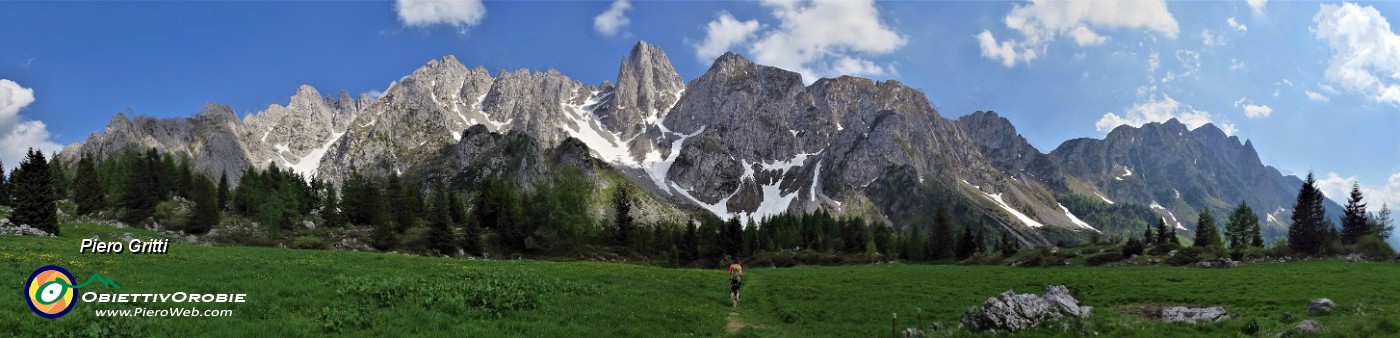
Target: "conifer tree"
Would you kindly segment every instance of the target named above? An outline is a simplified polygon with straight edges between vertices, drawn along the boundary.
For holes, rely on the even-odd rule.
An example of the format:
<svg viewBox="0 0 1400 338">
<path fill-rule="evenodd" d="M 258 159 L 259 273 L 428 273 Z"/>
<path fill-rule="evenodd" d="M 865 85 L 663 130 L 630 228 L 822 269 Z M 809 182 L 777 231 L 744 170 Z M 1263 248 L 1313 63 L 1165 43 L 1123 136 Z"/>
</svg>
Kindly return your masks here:
<svg viewBox="0 0 1400 338">
<path fill-rule="evenodd" d="M 1156 238 L 1154 235 L 1152 226 L 1147 226 L 1145 229 L 1143 238 L 1142 242 L 1146 244 L 1155 243 Z"/>
<path fill-rule="evenodd" d="M 0 205 L 13 206 L 13 204 L 10 182 L 14 176 L 10 175 L 8 178 L 4 176 L 3 162 L 0 162 Z"/>
<path fill-rule="evenodd" d="M 451 255 L 455 248 L 452 231 L 450 203 L 446 189 L 439 184 L 433 191 L 432 214 L 430 222 L 430 234 L 429 238 L 430 246 L 441 255 Z"/>
<path fill-rule="evenodd" d="M 229 195 L 229 184 L 226 172 L 221 172 L 217 188 L 217 205 L 220 210 L 223 210 L 227 207 Z"/>
<path fill-rule="evenodd" d="M 938 258 L 926 256 L 928 241 L 921 226 L 917 225 L 911 225 L 907 231 L 906 236 L 904 253 L 904 257 L 911 261 L 918 261 L 933 260 Z"/>
<path fill-rule="evenodd" d="M 55 198 L 59 200 L 68 198 L 72 181 L 69 175 L 69 170 L 64 166 L 62 162 L 57 160 L 56 153 L 52 153 L 49 158 L 53 160 L 48 163 L 51 172 L 50 175 L 54 192 Z"/>
<path fill-rule="evenodd" d="M 1157 232 L 1159 234 L 1156 239 L 1156 243 L 1161 244 L 1165 244 L 1176 240 L 1174 232 L 1166 225 L 1164 218 L 1158 217 L 1158 222 L 1156 226 Z"/>
<path fill-rule="evenodd" d="M 1257 235 L 1259 228 L 1259 219 L 1252 209 L 1242 200 L 1237 207 L 1232 212 L 1227 221 L 1226 228 L 1226 237 L 1229 242 L 1230 249 L 1238 249 L 1253 245 L 1253 240 Z"/>
<path fill-rule="evenodd" d="M 191 180 L 191 184 L 189 193 L 194 203 L 193 214 L 189 223 L 184 230 L 188 234 L 205 234 L 219 222 L 220 215 L 220 211 L 217 204 L 217 197 L 215 193 L 216 188 L 213 182 L 206 176 L 202 174 L 196 174 Z"/>
<path fill-rule="evenodd" d="M 1203 209 L 1198 220 L 1196 234 L 1193 246 L 1202 247 L 1221 244 L 1221 240 L 1214 219 L 1211 215 L 1209 209 Z"/>
<path fill-rule="evenodd" d="M 1391 212 L 1386 203 L 1383 203 L 1380 211 L 1372 217 L 1368 217 L 1371 224 L 1369 232 L 1379 238 L 1385 239 L 1390 237 L 1394 228 L 1391 224 Z"/>
<path fill-rule="evenodd" d="M 14 209 L 11 219 L 17 224 L 25 224 L 55 235 L 59 235 L 59 229 L 57 225 L 56 200 L 52 184 L 52 173 L 48 163 L 42 153 L 31 148 L 24 159 L 12 175 L 12 185 L 15 196 Z"/>
<path fill-rule="evenodd" d="M 616 244 L 626 247 L 630 247 L 634 243 L 635 233 L 633 218 L 630 211 L 632 206 L 629 189 L 623 186 L 618 186 L 613 194 L 612 203 L 612 209 L 614 216 L 614 220 L 613 225 L 616 232 Z M 737 253 L 737 243 L 731 243 L 730 239 L 734 235 L 728 235 L 733 229 L 727 226 L 723 230 L 726 235 L 724 248 L 726 254 L 732 254 Z M 737 225 L 737 218 L 731 221 Z"/>
<path fill-rule="evenodd" d="M 956 244 L 956 240 L 955 235 L 952 229 L 952 225 L 948 218 L 946 209 L 940 208 L 935 212 L 934 223 L 934 227 L 932 234 L 936 254 L 929 258 L 935 260 L 945 259 L 954 257 Z"/>
<path fill-rule="evenodd" d="M 137 156 L 130 165 L 125 190 L 121 197 L 124 202 L 124 211 L 119 219 L 123 222 L 134 225 L 153 215 L 158 198 L 157 185 L 152 169 L 152 163 L 159 163 L 158 159 L 153 160 L 149 157 L 154 155 L 154 150 L 145 155 Z"/>
<path fill-rule="evenodd" d="M 958 242 L 956 250 L 956 258 L 959 260 L 964 260 L 972 256 L 977 250 L 974 236 L 970 227 L 964 227 L 964 228 Z"/>
<path fill-rule="evenodd" d="M 106 199 L 102 185 L 99 179 L 95 163 L 91 156 L 85 154 L 79 161 L 74 180 L 74 189 L 76 192 L 74 201 L 77 205 L 77 213 L 80 215 L 89 215 L 102 209 L 105 207 Z"/>
<path fill-rule="evenodd" d="M 1326 218 L 1322 203 L 1324 196 L 1322 192 L 1317 189 L 1314 175 L 1310 172 L 1301 187 L 1294 205 L 1289 230 L 1289 244 L 1292 249 L 1300 253 L 1314 255 L 1320 253 L 1329 238 L 1330 229 L 1333 228 L 1331 221 Z"/>
<path fill-rule="evenodd" d="M 1362 202 L 1363 196 L 1358 183 L 1354 182 L 1348 200 L 1344 208 L 1344 213 L 1341 218 L 1341 240 L 1342 244 L 1350 245 L 1358 242 L 1361 237 L 1369 233 L 1371 229 L 1367 217 L 1366 208 L 1366 204 Z"/>
</svg>

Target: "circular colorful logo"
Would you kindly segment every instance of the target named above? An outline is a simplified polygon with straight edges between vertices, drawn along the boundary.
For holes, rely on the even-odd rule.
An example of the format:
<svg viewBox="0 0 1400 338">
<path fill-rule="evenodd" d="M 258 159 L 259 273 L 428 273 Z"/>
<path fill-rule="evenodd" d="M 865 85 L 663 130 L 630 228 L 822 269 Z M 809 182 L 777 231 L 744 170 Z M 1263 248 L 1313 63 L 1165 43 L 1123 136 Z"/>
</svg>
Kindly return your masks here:
<svg viewBox="0 0 1400 338">
<path fill-rule="evenodd" d="M 74 281 L 70 272 L 61 267 L 50 265 L 35 270 L 30 276 L 24 289 L 29 306 L 34 313 L 42 317 L 52 319 L 63 316 L 71 310 L 74 304 L 75 292 L 72 286 Z"/>
</svg>

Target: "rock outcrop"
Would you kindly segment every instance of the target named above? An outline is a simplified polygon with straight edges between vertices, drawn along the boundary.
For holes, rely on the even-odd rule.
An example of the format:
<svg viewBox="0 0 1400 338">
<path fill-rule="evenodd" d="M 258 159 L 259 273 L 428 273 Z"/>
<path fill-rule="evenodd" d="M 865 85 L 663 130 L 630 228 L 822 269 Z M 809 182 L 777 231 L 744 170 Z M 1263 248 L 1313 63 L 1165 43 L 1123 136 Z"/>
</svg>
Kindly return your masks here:
<svg viewBox="0 0 1400 338">
<path fill-rule="evenodd" d="M 1230 318 L 1228 311 L 1222 307 L 1217 306 L 1201 308 L 1196 308 L 1177 306 L 1163 308 L 1160 313 L 1160 320 L 1167 322 L 1181 322 L 1193 324 L 1202 323 L 1212 323 Z"/>
<path fill-rule="evenodd" d="M 1080 319 L 1089 317 L 1093 307 L 1080 306 L 1063 285 L 1053 285 L 1047 287 L 1041 297 L 1033 294 L 1016 294 L 1009 290 L 995 297 L 989 298 L 982 306 L 968 308 L 961 318 L 961 325 L 974 331 L 1015 332 L 1046 325 L 1054 321 L 1067 318 Z"/>
</svg>

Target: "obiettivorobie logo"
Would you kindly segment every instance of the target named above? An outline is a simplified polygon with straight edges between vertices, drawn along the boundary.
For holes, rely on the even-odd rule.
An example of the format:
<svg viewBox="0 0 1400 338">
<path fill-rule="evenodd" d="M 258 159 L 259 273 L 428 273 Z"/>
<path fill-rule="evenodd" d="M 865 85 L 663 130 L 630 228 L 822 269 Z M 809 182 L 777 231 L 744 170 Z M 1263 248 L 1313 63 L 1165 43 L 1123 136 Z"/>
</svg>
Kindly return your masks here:
<svg viewBox="0 0 1400 338">
<path fill-rule="evenodd" d="M 117 289 L 121 288 L 116 283 L 98 274 L 93 274 L 87 281 L 77 285 L 73 285 L 74 279 L 71 273 L 62 267 L 52 265 L 48 265 L 35 270 L 28 279 L 24 290 L 29 307 L 36 314 L 44 318 L 55 319 L 65 315 L 72 310 L 76 302 L 76 289 L 83 288 L 96 281 L 110 288 Z"/>
<path fill-rule="evenodd" d="M 74 284 L 75 279 L 69 271 L 56 265 L 48 265 L 35 270 L 28 279 L 23 290 L 28 305 L 35 314 L 47 319 L 56 319 L 69 313 L 77 302 L 111 304 L 144 305 L 151 303 L 246 303 L 247 294 L 237 293 L 190 293 L 184 292 L 162 293 L 117 293 L 79 292 L 75 290 L 88 286 L 94 282 L 98 282 L 110 289 L 121 289 L 116 283 L 98 274 L 94 274 L 81 284 Z M 119 305 L 114 309 L 95 309 L 94 314 L 99 317 L 223 317 L 233 316 L 233 309 L 201 309 L 196 307 L 152 309 L 143 307 L 127 308 Z"/>
</svg>

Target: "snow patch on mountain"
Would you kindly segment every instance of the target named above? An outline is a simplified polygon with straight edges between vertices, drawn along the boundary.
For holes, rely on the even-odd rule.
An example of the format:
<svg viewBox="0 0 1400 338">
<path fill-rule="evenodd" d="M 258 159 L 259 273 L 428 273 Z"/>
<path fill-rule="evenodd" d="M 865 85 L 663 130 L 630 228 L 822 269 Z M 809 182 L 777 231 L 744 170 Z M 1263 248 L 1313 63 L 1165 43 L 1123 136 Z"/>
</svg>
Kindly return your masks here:
<svg viewBox="0 0 1400 338">
<path fill-rule="evenodd" d="M 633 160 L 626 144 L 618 141 L 620 136 L 607 130 L 592 112 L 597 105 L 611 93 L 604 94 L 600 96 L 598 92 L 593 92 L 589 99 L 582 104 L 572 105 L 565 103 L 560 103 L 568 121 L 561 127 L 568 135 L 583 142 L 600 158 L 607 161 L 636 167 L 637 163 Z M 665 186 L 658 183 L 658 187 Z"/>
<path fill-rule="evenodd" d="M 1063 211 L 1066 216 L 1070 219 L 1072 223 L 1080 227 L 1102 233 L 1102 232 L 1083 221 L 1071 212 L 1064 206 L 1060 203 L 1059 206 Z"/>
<path fill-rule="evenodd" d="M 1011 206 L 1003 200 L 1001 193 L 993 194 L 983 193 L 986 197 L 996 203 L 1005 211 L 1013 216 L 1027 226 L 1034 228 L 1039 228 L 1044 226 L 1043 224 L 1022 213 Z"/>
<path fill-rule="evenodd" d="M 1111 205 L 1115 204 L 1115 202 L 1111 200 L 1099 193 L 1095 192 L 1094 195 L 1098 197 L 1105 202 Z"/>
<path fill-rule="evenodd" d="M 337 132 L 331 136 L 327 142 L 321 147 L 313 150 L 303 157 L 294 165 L 290 166 L 293 171 L 302 175 L 304 179 L 310 180 L 315 177 L 318 171 L 321 160 L 335 142 L 341 138 L 346 133 L 342 132 Z"/>
<path fill-rule="evenodd" d="M 645 170 L 656 185 L 669 193 L 667 189 L 667 175 L 674 161 L 679 157 L 679 153 L 686 139 L 698 135 L 704 131 L 706 127 L 702 126 L 700 129 L 690 134 L 679 134 L 682 136 L 672 143 L 667 156 L 663 158 L 658 150 L 654 149 L 648 152 L 645 157 L 638 166 Z M 663 128 L 665 134 L 670 132 Z"/>
</svg>

